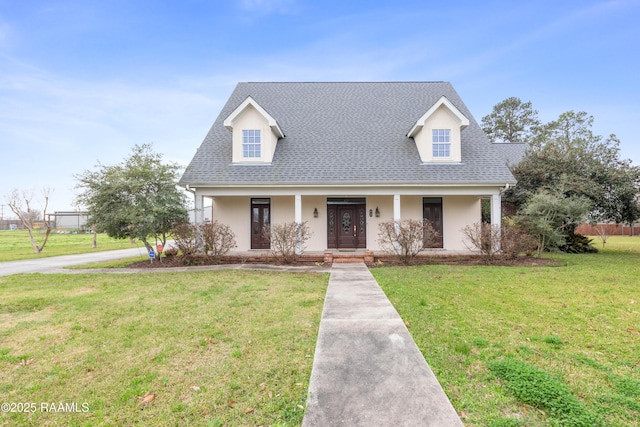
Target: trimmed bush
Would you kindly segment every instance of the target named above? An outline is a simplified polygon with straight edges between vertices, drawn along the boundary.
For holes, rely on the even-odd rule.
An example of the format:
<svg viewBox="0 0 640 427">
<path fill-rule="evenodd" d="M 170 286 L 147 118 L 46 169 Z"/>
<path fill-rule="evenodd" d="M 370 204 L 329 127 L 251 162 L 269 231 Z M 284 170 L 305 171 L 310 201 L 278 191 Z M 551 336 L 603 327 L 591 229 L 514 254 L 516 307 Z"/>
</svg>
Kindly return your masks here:
<svg viewBox="0 0 640 427">
<path fill-rule="evenodd" d="M 178 248 L 182 256 L 189 256 L 195 254 L 197 251 L 196 229 L 194 225 L 187 223 L 182 223 L 174 226 L 171 231 L 175 246 Z"/>
<path fill-rule="evenodd" d="M 202 224 L 200 226 L 200 231 L 204 245 L 204 252 L 212 256 L 217 260 L 228 253 L 232 249 L 236 247 L 235 234 L 228 225 L 227 225 L 214 221 L 215 222 Z"/>
<path fill-rule="evenodd" d="M 265 229 L 265 237 L 269 239 L 271 244 L 272 253 L 277 256 L 281 257 L 284 263 L 289 264 L 295 263 L 298 259 L 298 256 L 303 253 L 306 243 L 312 234 L 306 222 L 301 223 L 291 222 L 277 224 L 273 224 L 268 228 Z"/>
<path fill-rule="evenodd" d="M 393 254 L 397 257 L 399 261 L 406 265 L 412 264 L 415 257 L 422 251 L 433 246 L 439 235 L 428 221 L 410 220 L 400 221 L 387 221 L 379 224 L 379 237 L 378 241 L 383 250 L 388 253 Z"/>
<path fill-rule="evenodd" d="M 500 251 L 501 235 L 501 229 L 497 226 L 487 223 L 481 222 L 466 226 L 462 230 L 463 234 L 465 237 L 465 245 L 470 249 L 475 249 L 480 251 L 481 255 L 489 260 L 490 260 Z"/>
</svg>

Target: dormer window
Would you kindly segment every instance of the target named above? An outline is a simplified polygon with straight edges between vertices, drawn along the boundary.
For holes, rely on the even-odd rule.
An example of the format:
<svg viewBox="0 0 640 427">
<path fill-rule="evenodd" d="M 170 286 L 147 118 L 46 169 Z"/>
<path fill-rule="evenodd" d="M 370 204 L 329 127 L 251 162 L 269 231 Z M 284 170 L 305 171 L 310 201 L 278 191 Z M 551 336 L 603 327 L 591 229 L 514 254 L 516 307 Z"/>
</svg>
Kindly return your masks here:
<svg viewBox="0 0 640 427">
<path fill-rule="evenodd" d="M 242 141 L 243 158 L 250 159 L 257 159 L 261 158 L 261 130 L 242 130 L 243 143 Z"/>
<path fill-rule="evenodd" d="M 276 147 L 279 139 L 284 138 L 284 134 L 275 119 L 249 95 L 224 121 L 224 126 L 231 131 L 232 147 L 232 163 L 268 164 L 272 162 Z"/>
<path fill-rule="evenodd" d="M 450 129 L 432 129 L 432 153 L 434 158 L 447 158 L 451 157 L 451 148 L 450 133 Z"/>
<path fill-rule="evenodd" d="M 428 111 L 419 118 L 408 133 L 407 136 L 414 139 L 421 161 L 425 163 L 462 163 L 462 130 L 469 125 L 469 121 L 458 108 L 449 101 L 446 97 L 442 96 L 437 102 L 430 107 Z"/>
</svg>

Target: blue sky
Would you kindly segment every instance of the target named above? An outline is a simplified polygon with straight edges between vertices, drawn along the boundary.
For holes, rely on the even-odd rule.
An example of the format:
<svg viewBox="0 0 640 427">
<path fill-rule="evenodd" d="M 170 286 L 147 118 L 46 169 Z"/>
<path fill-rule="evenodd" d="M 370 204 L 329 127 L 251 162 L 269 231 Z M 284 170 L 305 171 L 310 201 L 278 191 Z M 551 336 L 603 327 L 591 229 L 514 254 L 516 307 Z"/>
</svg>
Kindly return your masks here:
<svg viewBox="0 0 640 427">
<path fill-rule="evenodd" d="M 640 119 L 640 0 L 468 1 L 446 2 L 413 1 L 215 0 L 151 1 L 109 0 L 62 0 L 30 1 L 0 0 L 0 189 L 0 204 L 12 189 L 54 188 L 49 211 L 73 209 L 75 175 L 101 164 L 116 164 L 129 154 L 134 144 L 152 143 L 165 159 L 187 165 L 238 81 L 451 81 L 478 122 L 500 101 L 512 95 L 533 103 L 543 120 L 550 121 L 566 110 L 585 111 L 595 116 L 594 132 L 603 135 L 616 134 L 621 140 L 622 156 L 640 165 L 640 138 L 636 129 Z"/>
</svg>

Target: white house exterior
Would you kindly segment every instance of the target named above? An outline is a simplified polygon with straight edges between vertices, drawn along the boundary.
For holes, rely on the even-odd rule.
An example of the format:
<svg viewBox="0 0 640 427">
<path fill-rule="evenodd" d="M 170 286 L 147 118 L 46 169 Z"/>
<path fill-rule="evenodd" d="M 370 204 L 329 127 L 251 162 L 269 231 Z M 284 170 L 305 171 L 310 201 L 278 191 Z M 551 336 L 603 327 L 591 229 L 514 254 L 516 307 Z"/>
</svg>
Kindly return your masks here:
<svg viewBox="0 0 640 427">
<path fill-rule="evenodd" d="M 516 183 L 500 152 L 488 140 L 452 86 L 446 82 L 407 82 L 337 83 L 239 83 L 233 92 L 180 180 L 180 184 L 195 194 L 196 223 L 208 218 L 232 226 L 240 251 L 269 249 L 270 242 L 264 240 L 261 230 L 270 224 L 294 221 L 308 223 L 313 233 L 307 245 L 308 252 L 338 249 L 367 249 L 378 252 L 378 224 L 387 220 L 426 219 L 440 230 L 442 239 L 435 246 L 445 251 L 465 250 L 462 228 L 481 220 L 481 198 L 491 198 L 493 223 L 500 223 L 501 190 Z M 204 212 L 205 199 L 211 199 L 211 211 Z"/>
</svg>

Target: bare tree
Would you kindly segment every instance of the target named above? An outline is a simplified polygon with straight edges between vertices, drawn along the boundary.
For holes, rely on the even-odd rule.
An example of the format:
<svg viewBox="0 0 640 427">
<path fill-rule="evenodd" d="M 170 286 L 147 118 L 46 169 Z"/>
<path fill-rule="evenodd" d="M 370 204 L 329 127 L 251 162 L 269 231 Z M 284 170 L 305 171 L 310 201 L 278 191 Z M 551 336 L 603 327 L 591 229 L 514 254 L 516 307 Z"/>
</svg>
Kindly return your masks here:
<svg viewBox="0 0 640 427">
<path fill-rule="evenodd" d="M 464 244 L 471 250 L 478 250 L 484 258 L 486 262 L 490 263 L 496 255 L 500 253 L 504 255 L 509 259 L 515 259 L 523 253 L 529 255 L 536 249 L 536 243 L 535 239 L 520 228 L 509 222 L 503 223 L 501 227 L 493 224 L 481 222 L 468 225 L 461 230 L 465 238 Z"/>
<path fill-rule="evenodd" d="M 214 257 L 214 259 L 219 260 L 231 250 L 236 247 L 235 234 L 228 225 L 214 221 L 211 223 L 200 224 L 201 233 L 205 248 L 205 253 L 209 254 Z"/>
<path fill-rule="evenodd" d="M 464 242 L 469 249 L 474 249 L 479 250 L 482 255 L 487 259 L 490 260 L 500 251 L 501 243 L 501 230 L 499 226 L 481 222 L 468 225 L 462 229 L 463 234 L 466 238 Z"/>
<path fill-rule="evenodd" d="M 188 223 L 175 224 L 171 231 L 171 235 L 173 236 L 175 246 L 176 246 L 183 256 L 189 256 L 195 254 L 197 251 L 196 226 Z"/>
<path fill-rule="evenodd" d="M 282 257 L 284 264 L 291 264 L 297 261 L 298 257 L 305 250 L 305 243 L 311 238 L 312 233 L 307 223 L 286 222 L 279 224 L 273 224 L 264 230 L 264 235 L 271 243 L 271 249 L 273 254 Z"/>
<path fill-rule="evenodd" d="M 42 190 L 43 201 L 42 206 L 42 211 L 32 208 L 35 190 L 24 190 L 21 192 L 15 188 L 10 194 L 5 196 L 8 205 L 14 214 L 19 218 L 23 225 L 28 231 L 31 244 L 35 253 L 41 253 L 47 243 L 51 230 L 50 222 L 46 218 L 49 199 L 49 195 L 54 191 L 50 188 L 46 188 Z M 41 227 L 45 229 L 45 234 L 39 245 L 36 241 L 36 237 L 34 234 L 34 230 Z"/>
<path fill-rule="evenodd" d="M 423 221 L 410 219 L 402 221 L 387 221 L 379 224 L 379 237 L 378 241 L 383 250 L 388 253 L 394 254 L 403 264 L 408 265 L 412 264 L 415 257 L 422 251 L 427 248 L 432 247 L 437 240 L 439 235 L 428 221 Z"/>
<path fill-rule="evenodd" d="M 605 225 L 601 224 L 596 227 L 596 230 L 598 237 L 602 242 L 602 247 L 604 248 L 609 235 L 608 227 Z"/>
</svg>

